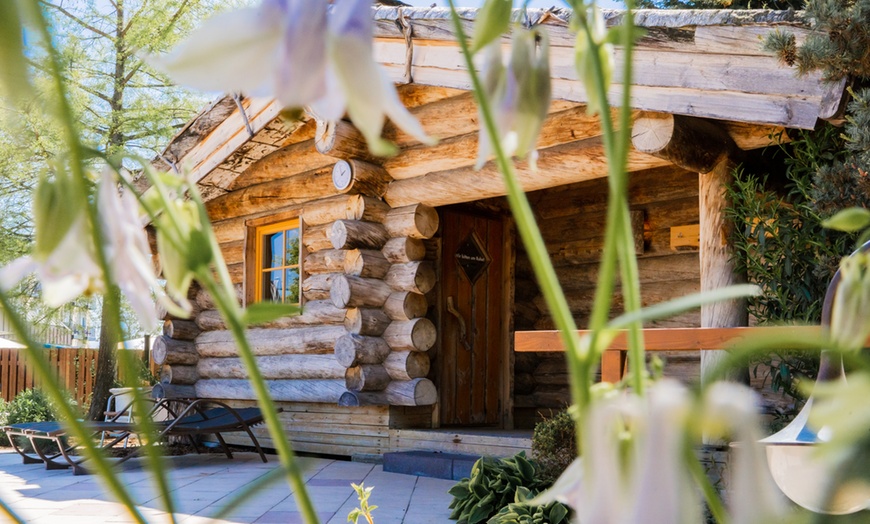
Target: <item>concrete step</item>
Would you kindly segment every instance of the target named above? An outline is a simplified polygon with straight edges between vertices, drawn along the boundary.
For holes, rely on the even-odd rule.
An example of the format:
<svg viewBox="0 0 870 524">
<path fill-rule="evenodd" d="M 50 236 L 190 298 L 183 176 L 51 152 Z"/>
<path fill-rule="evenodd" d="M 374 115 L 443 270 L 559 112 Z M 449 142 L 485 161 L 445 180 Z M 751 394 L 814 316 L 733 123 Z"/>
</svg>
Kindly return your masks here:
<svg viewBox="0 0 870 524">
<path fill-rule="evenodd" d="M 392 452 L 383 454 L 383 471 L 443 479 L 458 480 L 469 476 L 473 465 L 480 457 L 475 455 L 425 451 L 406 451 L 402 452 Z"/>
</svg>

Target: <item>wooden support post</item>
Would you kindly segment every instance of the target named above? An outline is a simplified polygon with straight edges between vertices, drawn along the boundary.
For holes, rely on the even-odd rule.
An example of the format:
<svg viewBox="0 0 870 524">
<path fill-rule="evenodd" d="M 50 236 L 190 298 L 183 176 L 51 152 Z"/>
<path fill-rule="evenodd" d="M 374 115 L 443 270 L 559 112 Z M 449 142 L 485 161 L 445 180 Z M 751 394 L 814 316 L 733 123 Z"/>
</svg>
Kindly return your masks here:
<svg viewBox="0 0 870 524">
<path fill-rule="evenodd" d="M 383 333 L 383 337 L 394 351 L 402 351 L 407 350 L 425 352 L 434 345 L 437 335 L 435 326 L 431 321 L 425 318 L 417 318 L 412 320 L 402 321 L 395 321 L 390 324 Z"/>
<path fill-rule="evenodd" d="M 708 291 L 744 282 L 743 276 L 736 273 L 732 260 L 733 249 L 730 244 L 731 226 L 725 215 L 725 211 L 729 204 L 726 189 L 731 182 L 734 163 L 726 159 L 718 164 L 710 173 L 699 175 L 700 237 L 700 268 L 701 292 Z M 701 305 L 701 327 L 733 327 L 746 326 L 748 322 L 748 313 L 745 299 L 735 299 Z M 702 383 L 712 369 L 727 356 L 724 352 L 701 350 L 701 377 Z"/>
<path fill-rule="evenodd" d="M 390 237 L 409 237 L 417 239 L 427 239 L 432 237 L 438 229 L 439 219 L 437 212 L 434 208 L 421 204 L 415 204 L 393 209 L 387 213 L 384 223 Z"/>
<path fill-rule="evenodd" d="M 428 303 L 426 297 L 421 294 L 408 291 L 393 292 L 388 298 L 384 305 L 384 312 L 393 320 L 409 320 L 420 317 L 425 316 L 428 308 Z"/>
<path fill-rule="evenodd" d="M 424 295 L 434 288 L 436 281 L 436 276 L 434 268 L 431 262 L 421 261 L 402 264 L 395 264 L 390 267 L 384 279 L 387 284 L 396 291 L 410 291 Z"/>
</svg>

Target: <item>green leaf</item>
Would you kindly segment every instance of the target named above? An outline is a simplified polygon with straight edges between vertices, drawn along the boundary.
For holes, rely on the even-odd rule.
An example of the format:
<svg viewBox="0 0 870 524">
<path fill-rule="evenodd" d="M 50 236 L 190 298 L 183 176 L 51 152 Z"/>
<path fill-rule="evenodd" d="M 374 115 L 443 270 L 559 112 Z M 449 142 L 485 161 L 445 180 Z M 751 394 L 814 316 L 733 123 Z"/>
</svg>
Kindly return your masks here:
<svg viewBox="0 0 870 524">
<path fill-rule="evenodd" d="M 270 302 L 259 302 L 246 307 L 243 314 L 243 322 L 249 326 L 257 324 L 263 324 L 287 316 L 299 314 L 301 310 L 300 306 L 295 305 Z"/>
<path fill-rule="evenodd" d="M 485 507 L 475 506 L 471 512 L 468 518 L 468 524 L 475 524 L 481 522 L 489 517 L 491 512 L 491 507 Z"/>
<path fill-rule="evenodd" d="M 461 481 L 455 485 L 448 490 L 448 494 L 456 498 L 461 499 L 467 498 L 471 493 L 468 487 L 468 481 Z"/>
<path fill-rule="evenodd" d="M 487 0 L 479 11 L 475 22 L 471 48 L 471 53 L 476 53 L 490 43 L 494 41 L 509 29 L 512 6 L 512 0 Z"/>
<path fill-rule="evenodd" d="M 0 65 L 0 81 L 3 85 L 8 96 L 15 101 L 23 98 L 32 92 L 30 87 L 24 50 L 24 36 L 22 20 L 17 0 L 3 0 L 0 4 Z"/>
<path fill-rule="evenodd" d="M 558 524 L 567 518 L 568 514 L 568 510 L 565 505 L 559 503 L 555 503 L 550 509 L 548 515 L 549 522 L 552 524 Z"/>
<path fill-rule="evenodd" d="M 822 222 L 822 225 L 827 228 L 847 232 L 854 232 L 870 226 L 870 210 L 855 207 L 842 210 L 833 216 Z"/>
</svg>

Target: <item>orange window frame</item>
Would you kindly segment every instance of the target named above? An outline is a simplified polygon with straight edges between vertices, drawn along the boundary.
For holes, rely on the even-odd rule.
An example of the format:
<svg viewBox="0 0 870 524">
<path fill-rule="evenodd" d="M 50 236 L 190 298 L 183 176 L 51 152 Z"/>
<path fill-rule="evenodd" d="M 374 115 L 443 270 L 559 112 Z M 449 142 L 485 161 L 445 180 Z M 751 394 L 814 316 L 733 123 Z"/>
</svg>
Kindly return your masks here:
<svg viewBox="0 0 870 524">
<path fill-rule="evenodd" d="M 254 235 L 255 239 L 254 260 L 254 302 L 261 302 L 264 298 L 264 286 L 266 274 L 280 270 L 286 276 L 286 270 L 295 269 L 298 275 L 297 284 L 299 288 L 299 301 L 294 303 L 301 304 L 302 298 L 301 290 L 302 270 L 302 230 L 300 218 L 292 219 L 256 227 Z M 297 263 L 278 266 L 267 266 L 264 256 L 264 244 L 267 237 L 274 234 L 296 230 L 299 243 L 299 251 Z"/>
</svg>

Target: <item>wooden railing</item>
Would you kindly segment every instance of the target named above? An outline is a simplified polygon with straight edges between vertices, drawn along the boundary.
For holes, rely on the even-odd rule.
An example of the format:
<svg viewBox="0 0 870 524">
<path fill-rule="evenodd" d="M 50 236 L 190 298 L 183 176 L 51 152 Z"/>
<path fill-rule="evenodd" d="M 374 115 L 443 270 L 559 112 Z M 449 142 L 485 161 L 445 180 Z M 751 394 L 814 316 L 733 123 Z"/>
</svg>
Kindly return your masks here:
<svg viewBox="0 0 870 524">
<path fill-rule="evenodd" d="M 779 331 L 793 336 L 798 332 L 804 332 L 810 335 L 817 333 L 820 328 L 815 326 L 789 326 L 783 327 L 693 328 L 653 328 L 643 329 L 645 347 L 647 351 L 691 351 L 724 349 L 754 335 L 774 335 Z M 514 347 L 516 352 L 560 352 L 564 350 L 557 331 L 516 331 L 514 339 Z M 626 356 L 628 348 L 625 332 L 621 332 L 603 355 L 601 365 L 601 381 L 615 382 L 621 379 L 626 370 Z M 589 332 L 584 330 L 578 330 L 581 335 Z"/>
<path fill-rule="evenodd" d="M 80 405 L 86 405 L 93 390 L 98 350 L 94 349 L 76 348 L 57 348 L 44 350 L 55 380 L 65 388 Z M 0 354 L 0 396 L 8 402 L 24 389 L 41 387 L 41 382 L 35 373 L 34 366 L 27 360 L 27 351 L 14 349 L 1 349 Z M 132 350 L 136 358 L 141 358 L 142 351 Z"/>
</svg>

